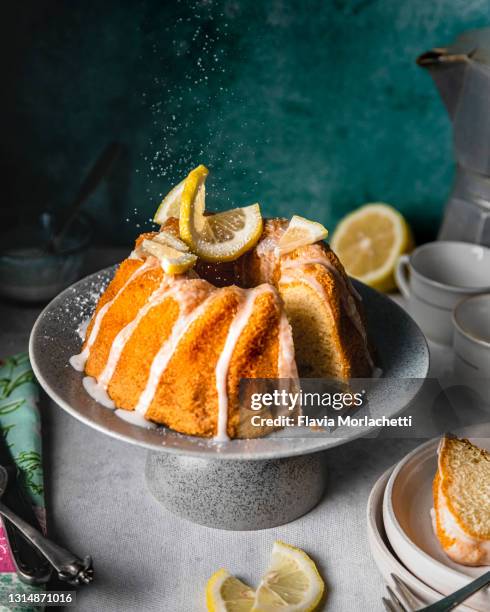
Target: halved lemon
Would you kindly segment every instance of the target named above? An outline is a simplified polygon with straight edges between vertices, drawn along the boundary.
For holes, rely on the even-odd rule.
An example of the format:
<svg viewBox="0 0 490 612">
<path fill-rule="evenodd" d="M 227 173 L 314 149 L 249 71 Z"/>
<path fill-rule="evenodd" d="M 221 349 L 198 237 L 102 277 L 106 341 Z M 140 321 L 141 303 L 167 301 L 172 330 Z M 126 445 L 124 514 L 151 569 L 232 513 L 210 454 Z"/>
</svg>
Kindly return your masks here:
<svg viewBox="0 0 490 612">
<path fill-rule="evenodd" d="M 180 210 L 181 200 L 187 178 L 192 175 L 202 175 L 206 176 L 208 172 L 207 168 L 203 165 L 199 165 L 183 180 L 177 185 L 164 197 L 155 214 L 153 221 L 158 224 L 163 225 L 170 217 L 179 218 L 180 214 Z"/>
<path fill-rule="evenodd" d="M 142 250 L 158 259 L 165 273 L 173 275 L 182 274 L 194 266 L 197 260 L 197 256 L 190 253 L 184 253 L 169 246 L 156 241 L 154 239 L 150 240 L 145 239 L 141 244 Z"/>
<path fill-rule="evenodd" d="M 295 214 L 291 219 L 286 231 L 281 237 L 275 250 L 276 255 L 283 255 L 303 246 L 309 245 L 324 239 L 328 236 L 328 230 L 321 224 L 317 222 L 311 221 Z"/>
<path fill-rule="evenodd" d="M 205 201 L 205 192 L 204 179 L 200 177 L 189 177 L 182 196 L 179 227 L 181 237 L 199 257 L 208 262 L 233 261 L 256 244 L 262 233 L 263 225 L 259 203 L 204 217 Z"/>
<path fill-rule="evenodd" d="M 255 600 L 251 612 L 311 612 L 316 609 L 323 595 L 325 587 L 324 582 L 311 558 L 303 550 L 279 541 L 275 541 L 273 548 L 269 567 L 256 592 Z"/>
<path fill-rule="evenodd" d="M 164 230 L 162 230 L 153 236 L 152 240 L 167 246 L 169 246 L 178 251 L 185 252 L 189 251 L 188 245 L 178 238 L 169 232 Z"/>
<path fill-rule="evenodd" d="M 206 600 L 208 612 L 250 612 L 252 608 L 255 596 L 255 592 L 247 585 L 238 579 L 229 574 L 225 569 L 220 569 L 208 580 L 206 591 Z"/>
<path fill-rule="evenodd" d="M 383 203 L 371 203 L 365 205 L 342 219 L 336 229 L 332 237 L 331 244 L 332 248 L 337 254 L 349 275 L 380 291 L 387 292 L 395 289 L 394 270 L 399 257 L 413 249 L 414 243 L 412 233 L 408 224 L 401 214 L 390 205 Z"/>
</svg>

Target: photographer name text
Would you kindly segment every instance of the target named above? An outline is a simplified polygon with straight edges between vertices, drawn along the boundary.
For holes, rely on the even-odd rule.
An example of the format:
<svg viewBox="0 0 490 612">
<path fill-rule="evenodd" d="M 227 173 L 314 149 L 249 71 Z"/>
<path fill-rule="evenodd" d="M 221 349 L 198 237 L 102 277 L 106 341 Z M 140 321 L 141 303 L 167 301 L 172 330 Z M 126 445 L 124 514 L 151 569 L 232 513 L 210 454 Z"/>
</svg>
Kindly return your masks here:
<svg viewBox="0 0 490 612">
<path fill-rule="evenodd" d="M 385 416 L 377 417 L 364 416 L 358 417 L 336 415 L 336 417 L 328 417 L 324 416 L 319 418 L 302 415 L 290 416 L 292 415 L 281 415 L 274 417 L 265 417 L 258 415 L 251 416 L 251 424 L 255 427 L 309 427 L 351 427 L 355 428 L 364 427 L 412 427 L 412 416 L 403 416 L 390 418 Z"/>
</svg>

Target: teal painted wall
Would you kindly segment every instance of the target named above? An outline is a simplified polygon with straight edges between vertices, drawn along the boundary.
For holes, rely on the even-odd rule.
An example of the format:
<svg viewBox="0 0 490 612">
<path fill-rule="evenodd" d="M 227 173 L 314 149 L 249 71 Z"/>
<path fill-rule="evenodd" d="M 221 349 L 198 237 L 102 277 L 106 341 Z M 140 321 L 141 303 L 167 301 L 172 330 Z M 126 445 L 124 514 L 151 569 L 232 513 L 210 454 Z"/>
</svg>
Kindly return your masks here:
<svg viewBox="0 0 490 612">
<path fill-rule="evenodd" d="M 453 175 L 450 124 L 429 76 L 414 64 L 418 53 L 451 41 L 460 31 L 489 24 L 489 0 L 335 0 L 311 1 L 203 0 L 199 2 L 86 1 L 21 3 L 1 26 L 10 56 L 4 59 L 3 116 L 7 118 L 1 145 L 2 162 L 10 177 L 3 193 L 8 205 L 34 213 L 46 207 L 62 206 L 73 196 L 84 172 L 108 141 L 115 138 L 127 144 L 127 154 L 121 159 L 108 184 L 91 201 L 88 208 L 96 220 L 98 240 L 123 243 L 131 239 L 152 214 L 160 197 L 194 165 L 205 162 L 210 168 L 208 207 L 218 209 L 260 201 L 265 215 L 298 213 L 320 220 L 333 229 L 340 216 L 366 201 L 385 200 L 396 206 L 413 222 L 419 241 L 434 236 Z"/>
</svg>

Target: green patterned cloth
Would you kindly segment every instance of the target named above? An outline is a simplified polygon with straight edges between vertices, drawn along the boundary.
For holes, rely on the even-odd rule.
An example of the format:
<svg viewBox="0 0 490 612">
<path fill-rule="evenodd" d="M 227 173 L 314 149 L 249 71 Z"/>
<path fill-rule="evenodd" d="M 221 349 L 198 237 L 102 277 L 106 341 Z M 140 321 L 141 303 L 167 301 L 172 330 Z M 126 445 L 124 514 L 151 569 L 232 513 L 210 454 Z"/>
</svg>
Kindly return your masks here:
<svg viewBox="0 0 490 612">
<path fill-rule="evenodd" d="M 41 525 L 45 528 L 45 518 L 43 476 L 41 456 L 41 422 L 38 404 L 39 391 L 27 354 L 22 353 L 0 361 L 0 428 L 19 470 L 19 480 L 23 483 L 26 492 L 32 500 L 33 506 Z M 35 605 L 31 608 L 4 605 L 8 600 L 8 593 L 39 593 L 41 588 L 24 584 L 18 579 L 8 546 L 3 527 L 0 523 L 0 611 L 39 610 Z"/>
</svg>

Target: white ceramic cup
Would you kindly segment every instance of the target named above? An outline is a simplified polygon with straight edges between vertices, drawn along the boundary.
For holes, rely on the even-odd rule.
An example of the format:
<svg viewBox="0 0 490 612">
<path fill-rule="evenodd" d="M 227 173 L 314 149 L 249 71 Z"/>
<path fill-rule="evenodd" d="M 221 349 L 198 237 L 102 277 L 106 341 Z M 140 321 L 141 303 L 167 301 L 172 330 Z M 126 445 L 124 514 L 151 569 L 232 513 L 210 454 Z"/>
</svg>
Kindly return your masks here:
<svg viewBox="0 0 490 612">
<path fill-rule="evenodd" d="M 412 254 L 400 256 L 395 273 L 396 282 L 401 293 L 408 301 L 408 311 L 419 325 L 428 338 L 439 343 L 451 346 L 453 337 L 452 311 L 458 302 L 471 295 L 490 292 L 490 249 L 482 246 L 469 243 L 444 241 L 437 241 L 420 246 Z"/>
<path fill-rule="evenodd" d="M 454 353 L 454 374 L 463 381 L 467 381 L 479 378 L 485 389 L 490 391 L 490 293 L 465 298 L 455 308 L 453 313 L 454 335 L 453 341 Z"/>
</svg>

